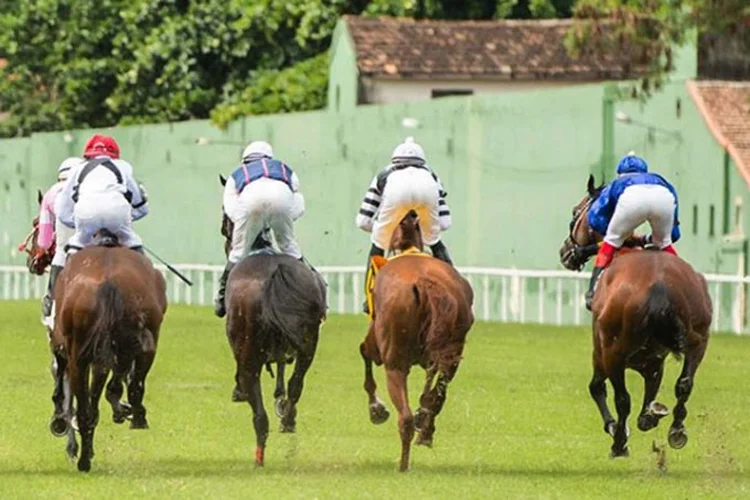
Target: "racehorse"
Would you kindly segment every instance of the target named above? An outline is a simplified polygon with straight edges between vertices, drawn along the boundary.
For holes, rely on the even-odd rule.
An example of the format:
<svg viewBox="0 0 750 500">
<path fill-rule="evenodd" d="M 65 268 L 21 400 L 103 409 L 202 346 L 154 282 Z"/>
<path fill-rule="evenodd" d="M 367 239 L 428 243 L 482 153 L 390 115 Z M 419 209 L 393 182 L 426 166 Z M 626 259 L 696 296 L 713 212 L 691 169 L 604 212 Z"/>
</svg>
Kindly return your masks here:
<svg viewBox="0 0 750 500">
<path fill-rule="evenodd" d="M 55 315 L 52 342 L 58 362 L 58 387 L 63 383 L 61 374 L 65 371 L 75 400 L 76 418 L 81 439 L 81 451 L 77 466 L 80 471 L 89 471 L 94 453 L 93 444 L 94 431 L 99 419 L 98 404 L 110 371 L 114 374 L 106 387 L 106 399 L 112 405 L 114 423 L 123 423 L 127 417 L 131 417 L 131 429 L 147 429 L 148 425 L 144 406 L 145 380 L 155 358 L 160 328 L 167 307 L 165 279 L 146 257 L 130 249 L 117 247 L 116 239 L 110 235 L 102 235 L 101 245 L 87 248 L 70 257 L 55 289 Z M 68 432 L 68 455 L 75 458 L 78 447 L 71 429 L 70 408 L 64 407 L 61 398 L 55 401 L 58 433 Z M 128 380 L 128 403 L 120 401 L 126 376 Z"/>
<path fill-rule="evenodd" d="M 247 400 L 252 408 L 256 441 L 255 464 L 264 466 L 264 453 L 269 430 L 269 421 L 263 404 L 260 377 L 264 364 L 272 376 L 271 363 L 276 363 L 278 369 L 275 395 L 275 410 L 281 421 L 281 432 L 296 432 L 297 405 L 302 393 L 304 378 L 313 360 L 316 351 L 320 327 L 326 316 L 326 288 L 318 276 L 302 262 L 272 250 L 261 234 L 253 244 L 251 254 L 235 266 L 228 277 L 226 298 L 227 308 L 226 333 L 236 361 L 236 379 L 235 400 Z M 222 220 L 222 233 L 226 239 L 225 250 L 228 254 L 233 228 L 232 222 L 225 213 Z M 294 372 L 288 382 L 288 391 L 284 387 L 284 365 L 295 360 Z"/>
<path fill-rule="evenodd" d="M 415 444 L 432 446 L 436 418 L 440 412 L 446 399 L 447 386 L 457 372 L 467 334 L 474 321 L 472 310 L 473 294 L 471 286 L 452 266 L 424 254 L 409 253 L 395 257 L 382 266 L 375 277 L 373 293 L 373 314 L 366 337 L 360 347 L 365 369 L 364 388 L 368 395 L 370 419 L 375 424 L 384 423 L 390 415 L 377 396 L 372 364 L 385 365 L 389 395 L 399 414 L 399 429 L 402 445 L 400 471 L 408 471 L 411 442 L 416 429 L 419 433 Z M 423 247 L 417 214 L 412 211 L 397 226 L 390 244 L 391 251 L 404 252 L 414 247 L 420 251 Z M 417 413 L 413 416 L 409 405 L 407 391 L 407 377 L 411 366 L 418 364 L 426 371 L 426 380 Z"/>
<path fill-rule="evenodd" d="M 674 418 L 668 433 L 668 442 L 673 449 L 680 449 L 688 443 L 684 423 L 687 414 L 686 404 L 692 390 L 694 377 L 706 350 L 712 316 L 712 306 L 705 279 L 681 258 L 664 252 L 646 250 L 619 255 L 601 277 L 594 296 L 592 311 L 593 319 L 593 374 L 589 389 L 603 419 L 604 431 L 612 436 L 611 457 L 620 457 L 629 455 L 627 443 L 629 432 L 626 422 L 630 412 L 630 397 L 625 385 L 625 369 L 630 368 L 640 373 L 645 382 L 645 395 L 637 426 L 643 432 L 654 429 L 668 412 L 667 406 L 655 401 L 662 380 L 665 357 L 670 353 L 685 360 L 675 387 L 677 403 L 673 410 Z M 588 210 L 602 188 L 594 188 L 594 179 L 590 176 L 587 195 L 574 207 L 569 235 L 560 251 L 562 263 L 570 269 L 579 269 L 591 253 L 589 249 L 602 238 L 588 227 Z M 608 378 L 613 386 L 618 420 L 614 420 L 607 406 L 605 382 Z"/>
<path fill-rule="evenodd" d="M 39 225 L 40 223 L 38 215 L 32 221 L 32 230 L 25 238 L 23 242 L 18 245 L 18 251 L 27 253 L 27 259 L 26 264 L 28 269 L 31 274 L 39 275 L 43 275 L 45 270 L 51 263 L 55 253 L 55 245 L 54 241 L 49 249 L 45 251 L 38 246 Z M 41 191 L 37 191 L 39 205 L 41 205 L 43 196 Z"/>
</svg>

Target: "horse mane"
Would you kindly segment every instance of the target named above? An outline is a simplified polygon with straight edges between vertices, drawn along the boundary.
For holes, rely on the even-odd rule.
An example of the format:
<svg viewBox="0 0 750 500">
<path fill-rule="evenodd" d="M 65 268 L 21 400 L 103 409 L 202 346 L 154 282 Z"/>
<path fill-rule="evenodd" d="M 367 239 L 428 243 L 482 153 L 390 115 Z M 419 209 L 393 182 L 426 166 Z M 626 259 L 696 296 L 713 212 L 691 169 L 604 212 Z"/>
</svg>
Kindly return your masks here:
<svg viewBox="0 0 750 500">
<path fill-rule="evenodd" d="M 417 248 L 421 251 L 424 247 L 418 215 L 415 210 L 410 210 L 399 223 L 392 235 L 390 243 L 390 250 L 394 252 L 402 252 L 411 248 Z"/>
</svg>

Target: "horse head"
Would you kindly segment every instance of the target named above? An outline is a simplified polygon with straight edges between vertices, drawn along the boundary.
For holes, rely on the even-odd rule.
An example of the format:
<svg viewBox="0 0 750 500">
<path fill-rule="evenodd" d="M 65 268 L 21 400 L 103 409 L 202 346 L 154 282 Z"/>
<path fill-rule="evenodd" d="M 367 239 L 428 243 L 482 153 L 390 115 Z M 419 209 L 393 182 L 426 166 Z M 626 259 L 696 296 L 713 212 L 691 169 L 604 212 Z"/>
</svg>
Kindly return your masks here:
<svg viewBox="0 0 750 500">
<path fill-rule="evenodd" d="M 424 247 L 418 214 L 414 210 L 410 210 L 404 217 L 396 228 L 391 238 L 390 245 L 391 252 L 402 252 L 414 247 L 423 252 Z"/>
<path fill-rule="evenodd" d="M 590 175 L 587 184 L 587 194 L 573 207 L 571 220 L 569 226 L 569 235 L 564 241 L 560 250 L 560 259 L 564 267 L 571 270 L 580 270 L 586 262 L 597 250 L 597 244 L 601 240 L 601 236 L 591 229 L 588 222 L 588 215 L 592 204 L 600 194 L 604 185 L 596 186 L 593 175 Z"/>
<path fill-rule="evenodd" d="M 45 250 L 41 249 L 38 244 L 39 229 L 39 217 L 37 216 L 32 221 L 32 229 L 23 242 L 18 245 L 18 251 L 27 253 L 26 265 L 30 273 L 37 275 L 43 275 L 45 270 L 51 263 L 55 253 L 55 245 L 53 241 L 51 248 Z M 43 196 L 40 190 L 38 193 L 38 202 L 41 206 Z"/>
</svg>

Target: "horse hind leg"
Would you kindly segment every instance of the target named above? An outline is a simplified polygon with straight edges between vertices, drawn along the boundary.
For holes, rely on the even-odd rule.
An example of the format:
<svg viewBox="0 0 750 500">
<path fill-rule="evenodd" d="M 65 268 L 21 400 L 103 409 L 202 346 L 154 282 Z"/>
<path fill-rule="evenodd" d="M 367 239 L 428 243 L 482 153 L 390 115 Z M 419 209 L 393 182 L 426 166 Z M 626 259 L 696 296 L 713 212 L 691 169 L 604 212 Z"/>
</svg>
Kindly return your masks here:
<svg viewBox="0 0 750 500">
<path fill-rule="evenodd" d="M 278 418 L 283 419 L 287 406 L 285 382 L 285 371 L 286 361 L 281 361 L 276 363 L 277 367 L 276 382 L 274 393 L 274 406 L 275 412 Z"/>
<path fill-rule="evenodd" d="M 415 444 L 431 447 L 433 443 L 433 438 L 435 430 L 435 420 L 441 411 L 447 398 L 447 385 L 454 378 L 457 366 L 452 369 L 450 373 L 440 373 L 434 386 L 431 385 L 437 370 L 433 367 L 428 368 L 427 373 L 424 391 L 420 399 L 420 407 L 415 416 L 415 426 L 419 433 Z"/>
<path fill-rule="evenodd" d="M 112 419 L 115 424 L 119 424 L 124 423 L 126 419 L 132 415 L 132 408 L 130 404 L 121 399 L 124 391 L 123 386 L 124 380 L 133 363 L 132 359 L 124 360 L 116 364 L 111 381 L 107 384 L 105 396 L 112 408 Z"/>
<path fill-rule="evenodd" d="M 296 419 L 297 411 L 296 406 L 300 399 L 303 390 L 304 380 L 306 374 L 313 361 L 317 345 L 317 332 L 314 337 L 310 339 L 306 346 L 305 352 L 298 355 L 293 374 L 289 381 L 288 394 L 288 398 L 282 398 L 281 411 L 281 432 L 288 432 L 293 433 L 296 429 Z"/>
<path fill-rule="evenodd" d="M 702 343 L 697 345 L 692 345 L 686 353 L 682 371 L 677 381 L 675 388 L 675 394 L 678 402 L 674 408 L 674 419 L 668 434 L 668 442 L 671 447 L 675 449 L 682 449 L 687 443 L 688 438 L 684 425 L 684 421 L 687 416 L 687 411 L 686 404 L 692 391 L 694 376 L 700 364 L 705 353 L 706 343 Z"/>
<path fill-rule="evenodd" d="M 89 410 L 90 404 L 88 386 L 88 377 L 89 367 L 88 363 L 79 361 L 70 373 L 71 385 L 76 401 L 76 413 L 79 430 L 81 437 L 81 448 L 77 466 L 79 471 L 86 472 L 90 471 L 93 452 L 93 429 L 90 424 Z"/>
<path fill-rule="evenodd" d="M 402 448 L 399 471 L 403 472 L 408 471 L 409 467 L 411 442 L 414 436 L 415 431 L 414 424 L 414 418 L 409 407 L 407 387 L 407 371 L 386 368 L 387 379 L 389 393 L 393 403 L 399 413 L 399 431 L 402 444 Z"/>
<path fill-rule="evenodd" d="M 625 385 L 625 363 L 620 363 L 614 367 L 609 377 L 614 389 L 615 395 L 615 403 L 618 417 L 613 438 L 613 443 L 610 456 L 613 458 L 630 456 L 627 444 L 629 434 L 629 430 L 627 426 L 627 421 L 631 408 L 630 396 Z"/>
<path fill-rule="evenodd" d="M 238 372 L 240 389 L 248 395 L 248 400 L 253 412 L 253 421 L 256 438 L 256 443 L 255 462 L 257 466 L 264 466 L 264 455 L 269 429 L 269 423 L 267 414 L 263 405 L 260 378 L 260 364 L 251 370 L 244 368 Z"/>
<path fill-rule="evenodd" d="M 148 429 L 148 424 L 146 416 L 147 411 L 143 403 L 145 392 L 145 381 L 149 371 L 153 363 L 155 355 L 155 351 L 146 351 L 141 353 L 136 358 L 132 377 L 128 385 L 128 401 L 131 407 L 132 412 L 131 429 Z"/>
<path fill-rule="evenodd" d="M 370 338 L 368 334 L 368 338 L 360 346 L 360 353 L 364 363 L 365 373 L 364 389 L 368 395 L 368 406 L 370 419 L 373 424 L 381 424 L 387 421 L 390 415 L 384 404 L 377 396 L 377 385 L 374 378 L 373 371 L 373 360 L 368 354 L 368 341 Z"/>
<path fill-rule="evenodd" d="M 660 387 L 663 375 L 664 366 L 664 362 L 663 358 L 655 358 L 645 364 L 639 372 L 644 379 L 644 394 L 643 405 L 638 420 L 638 429 L 645 432 L 656 427 L 661 419 L 669 414 L 668 408 L 655 400 Z"/>
<path fill-rule="evenodd" d="M 59 437 L 67 435 L 70 425 L 70 416 L 67 411 L 66 398 L 66 391 L 68 400 L 70 397 L 70 389 L 69 385 L 66 381 L 67 361 L 64 355 L 59 350 L 53 353 L 52 373 L 55 381 L 55 388 L 52 396 L 52 400 L 54 405 L 54 411 L 50 423 L 50 430 L 54 436 Z"/>
<path fill-rule="evenodd" d="M 602 368 L 595 362 L 593 375 L 589 385 L 589 392 L 597 407 L 602 418 L 605 432 L 614 438 L 616 426 L 615 420 L 610 412 L 606 399 L 607 395 L 606 380 L 607 378 Z"/>
</svg>

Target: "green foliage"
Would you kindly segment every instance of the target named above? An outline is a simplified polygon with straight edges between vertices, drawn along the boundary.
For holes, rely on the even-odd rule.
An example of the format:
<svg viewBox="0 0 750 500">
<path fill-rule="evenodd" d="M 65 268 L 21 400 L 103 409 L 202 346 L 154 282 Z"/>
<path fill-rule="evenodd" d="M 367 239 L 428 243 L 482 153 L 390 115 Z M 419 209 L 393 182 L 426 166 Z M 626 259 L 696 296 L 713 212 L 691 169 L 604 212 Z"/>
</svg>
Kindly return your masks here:
<svg viewBox="0 0 750 500">
<path fill-rule="evenodd" d="M 231 92 L 228 98 L 211 111 L 211 119 L 217 125 L 224 128 L 232 121 L 242 116 L 320 109 L 326 105 L 329 57 L 327 52 L 298 63 L 291 67 L 283 70 L 268 70 L 257 73 L 251 80 L 251 86 Z"/>
<path fill-rule="evenodd" d="M 569 15 L 571 0 L 265 0 L 40 0 L 31 2 L 0 0 L 0 54 L 8 60 L 6 68 L 0 70 L 0 110 L 9 114 L 0 121 L 0 136 L 26 135 L 40 131 L 213 117 L 219 124 L 245 113 L 257 114 L 311 109 L 325 105 L 326 68 L 322 54 L 327 50 L 335 24 L 342 14 L 395 15 L 423 18 L 471 19 L 548 17 Z"/>
<path fill-rule="evenodd" d="M 625 55 L 624 70 L 641 75 L 638 83 L 630 86 L 628 90 L 632 97 L 646 98 L 662 86 L 669 74 L 674 68 L 673 49 L 686 43 L 689 37 L 696 33 L 726 33 L 738 30 L 750 19 L 750 4 L 745 0 L 670 0 L 666 1 L 650 0 L 579 0 L 575 7 L 575 17 L 583 21 L 572 30 L 567 41 L 569 49 L 573 54 L 591 53 L 596 54 L 607 54 L 616 53 Z M 750 40 L 746 40 L 749 51 Z"/>
</svg>

